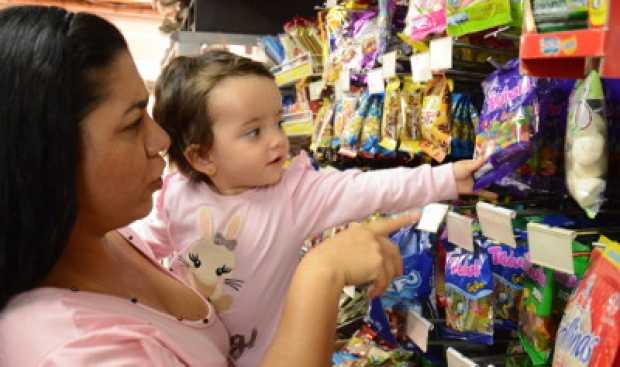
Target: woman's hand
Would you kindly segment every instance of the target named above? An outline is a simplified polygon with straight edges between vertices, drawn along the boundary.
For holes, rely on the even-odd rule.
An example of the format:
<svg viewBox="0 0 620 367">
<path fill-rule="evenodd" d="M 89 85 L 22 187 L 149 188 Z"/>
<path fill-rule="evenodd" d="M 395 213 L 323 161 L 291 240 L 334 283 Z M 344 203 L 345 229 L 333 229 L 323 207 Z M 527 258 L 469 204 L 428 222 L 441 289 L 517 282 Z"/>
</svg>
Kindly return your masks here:
<svg viewBox="0 0 620 367">
<path fill-rule="evenodd" d="M 402 260 L 397 246 L 387 239 L 388 235 L 404 226 L 417 222 L 419 214 L 408 214 L 396 219 L 380 220 L 365 224 L 355 224 L 313 249 L 307 256 L 306 261 L 312 261 L 314 267 L 331 270 L 336 273 L 336 278 L 343 285 L 356 285 L 371 284 L 369 291 L 369 297 L 373 298 L 382 294 L 388 286 L 393 278 L 402 274 Z"/>
</svg>

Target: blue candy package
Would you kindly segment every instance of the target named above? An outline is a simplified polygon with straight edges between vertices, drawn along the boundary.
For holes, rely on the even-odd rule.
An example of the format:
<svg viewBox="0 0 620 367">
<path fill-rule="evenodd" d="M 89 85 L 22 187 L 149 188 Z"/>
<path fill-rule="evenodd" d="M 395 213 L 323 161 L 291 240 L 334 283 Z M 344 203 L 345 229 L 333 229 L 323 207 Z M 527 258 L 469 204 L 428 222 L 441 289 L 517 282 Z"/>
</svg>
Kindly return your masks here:
<svg viewBox="0 0 620 367">
<path fill-rule="evenodd" d="M 447 254 L 445 272 L 446 321 L 445 336 L 452 339 L 466 340 L 471 342 L 489 345 L 493 344 L 494 329 L 493 324 L 494 319 L 493 298 L 493 278 L 490 257 L 483 248 L 478 245 L 475 252 L 469 252 L 461 248 L 457 248 Z"/>
<path fill-rule="evenodd" d="M 493 304 L 495 321 L 495 325 L 499 330 L 516 331 L 518 328 L 519 314 L 518 305 L 522 298 L 526 265 L 526 257 L 528 250 L 522 235 L 518 241 L 518 246 L 515 248 L 502 244 L 494 243 L 489 243 L 486 248 L 491 260 L 491 265 L 494 281 L 494 295 Z"/>
<path fill-rule="evenodd" d="M 379 336 L 389 344 L 398 345 L 407 350 L 419 350 L 406 335 L 406 326 L 407 314 L 411 311 L 421 314 L 428 303 L 433 287 L 433 256 L 431 250 L 431 234 L 426 232 L 420 232 L 411 227 L 402 229 L 392 236 L 391 240 L 399 245 L 403 262 L 403 275 L 394 279 L 382 297 L 371 300 L 368 321 L 377 332 Z"/>
</svg>

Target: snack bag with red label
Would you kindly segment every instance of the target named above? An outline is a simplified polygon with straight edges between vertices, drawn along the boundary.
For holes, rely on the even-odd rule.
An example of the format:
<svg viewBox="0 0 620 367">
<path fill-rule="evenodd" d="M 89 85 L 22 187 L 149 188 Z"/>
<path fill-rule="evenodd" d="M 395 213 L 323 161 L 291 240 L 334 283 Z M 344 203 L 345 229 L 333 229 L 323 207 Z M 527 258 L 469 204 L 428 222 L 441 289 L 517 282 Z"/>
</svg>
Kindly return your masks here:
<svg viewBox="0 0 620 367">
<path fill-rule="evenodd" d="M 571 297 L 558 330 L 556 341 L 556 348 L 552 365 L 556 367 L 607 366 L 620 366 L 620 360 L 617 353 L 620 345 L 620 245 L 616 243 L 608 244 L 602 255 L 598 256 L 593 256 L 592 265 L 579 285 L 576 292 Z"/>
</svg>

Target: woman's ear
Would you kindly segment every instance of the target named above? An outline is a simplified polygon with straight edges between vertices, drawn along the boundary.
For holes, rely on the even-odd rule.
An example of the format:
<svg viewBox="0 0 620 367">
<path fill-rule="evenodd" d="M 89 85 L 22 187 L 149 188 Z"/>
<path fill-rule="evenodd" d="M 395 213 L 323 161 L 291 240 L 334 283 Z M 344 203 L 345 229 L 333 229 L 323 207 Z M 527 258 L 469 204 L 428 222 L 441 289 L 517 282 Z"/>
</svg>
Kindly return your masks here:
<svg viewBox="0 0 620 367">
<path fill-rule="evenodd" d="M 206 175 L 209 177 L 215 176 L 217 172 L 217 168 L 215 163 L 209 158 L 209 154 L 204 152 L 199 144 L 191 144 L 185 149 L 184 154 L 185 158 L 193 169 Z"/>
</svg>

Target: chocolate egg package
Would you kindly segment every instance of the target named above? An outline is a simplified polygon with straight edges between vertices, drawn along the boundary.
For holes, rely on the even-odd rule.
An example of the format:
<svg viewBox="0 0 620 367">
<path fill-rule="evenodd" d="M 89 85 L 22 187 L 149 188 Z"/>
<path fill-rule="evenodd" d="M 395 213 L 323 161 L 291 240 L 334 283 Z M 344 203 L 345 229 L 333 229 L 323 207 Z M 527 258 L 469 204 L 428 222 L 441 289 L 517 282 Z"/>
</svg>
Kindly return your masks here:
<svg viewBox="0 0 620 367">
<path fill-rule="evenodd" d="M 400 89 L 401 83 L 399 78 L 392 78 L 388 83 L 386 87 L 382 120 L 381 134 L 382 138 L 380 143 L 381 147 L 388 151 L 395 151 L 398 143 L 398 122 L 401 111 L 401 91 Z"/>
<path fill-rule="evenodd" d="M 400 98 L 401 98 L 399 125 L 400 137 L 399 151 L 407 153 L 412 157 L 420 151 L 420 139 L 419 124 L 421 116 L 422 103 L 426 88 L 424 84 L 418 83 L 414 83 L 410 77 L 405 77 L 403 81 L 403 85 Z"/>
<path fill-rule="evenodd" d="M 329 98 L 324 98 L 322 106 L 319 110 L 315 118 L 314 125 L 314 130 L 312 138 L 311 149 L 312 151 L 317 152 L 321 149 L 323 149 L 331 147 L 333 136 L 333 126 L 334 106 Z"/>
<path fill-rule="evenodd" d="M 411 227 L 400 230 L 391 237 L 392 241 L 398 244 L 403 262 L 403 275 L 393 279 L 385 293 L 379 298 L 372 300 L 369 313 L 368 321 L 378 333 L 379 336 L 388 342 L 409 350 L 418 350 L 406 334 L 407 321 L 409 312 L 415 312 L 422 315 L 428 310 L 433 284 L 433 256 L 431 250 L 431 234 L 427 232 L 421 232 Z"/>
<path fill-rule="evenodd" d="M 596 71 L 592 71 L 585 80 L 577 83 L 571 96 L 567 126 L 565 151 L 566 181 L 570 194 L 590 218 L 594 218 L 598 213 L 604 201 L 608 163 L 607 152 L 607 123 L 605 113 L 605 101 L 601 79 Z"/>
<path fill-rule="evenodd" d="M 494 184 L 513 189 L 519 193 L 529 189 L 514 176 L 515 171 L 529 160 L 532 154 L 532 137 L 538 131 L 539 119 L 539 105 L 536 90 L 537 80 L 531 77 L 519 75 L 519 60 L 514 59 L 490 75 L 483 83 L 485 98 L 479 124 L 476 130 L 476 156 L 488 158 L 485 165 L 476 172 L 474 190 L 481 190 Z"/>
<path fill-rule="evenodd" d="M 470 96 L 462 93 L 452 93 L 452 110 L 451 114 L 452 118 L 451 129 L 451 157 L 455 159 L 471 159 L 474 153 L 475 139 L 475 128 L 479 123 L 479 115 L 477 110 L 472 101 Z"/>
<path fill-rule="evenodd" d="M 493 345 L 494 325 L 493 292 L 493 278 L 490 258 L 484 249 L 477 247 L 475 251 L 471 252 L 458 248 L 448 253 L 446 258 L 445 275 L 446 319 L 446 337 L 456 339 L 466 340 L 477 343 Z"/>
<path fill-rule="evenodd" d="M 359 99 L 359 95 L 344 94 L 336 101 L 334 115 L 334 136 L 332 142 L 332 148 L 337 149 L 341 144 L 341 138 L 343 134 L 346 122 L 353 118 Z"/>
</svg>

